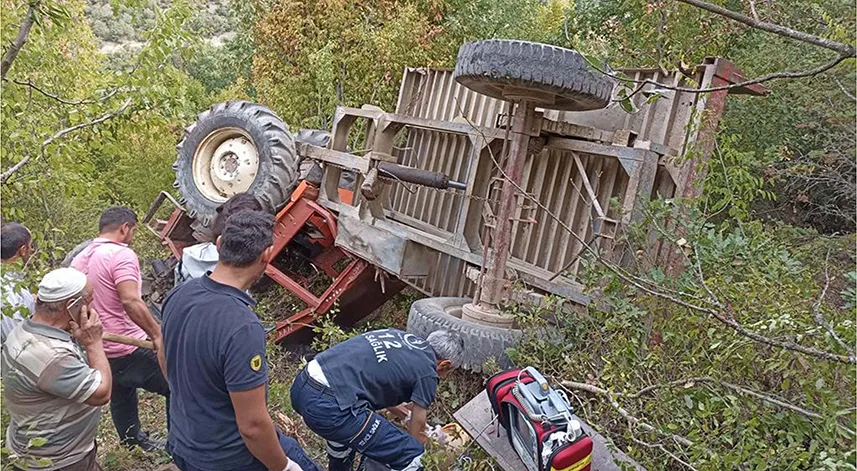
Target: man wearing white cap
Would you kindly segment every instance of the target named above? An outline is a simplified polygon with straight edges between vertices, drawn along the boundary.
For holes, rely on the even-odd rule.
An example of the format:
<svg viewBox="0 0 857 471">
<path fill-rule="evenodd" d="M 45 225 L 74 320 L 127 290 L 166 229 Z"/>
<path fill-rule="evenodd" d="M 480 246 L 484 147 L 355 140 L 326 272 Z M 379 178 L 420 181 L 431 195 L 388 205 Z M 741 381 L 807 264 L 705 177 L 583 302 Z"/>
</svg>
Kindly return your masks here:
<svg viewBox="0 0 857 471">
<path fill-rule="evenodd" d="M 5 405 L 11 417 L 6 436 L 6 444 L 11 452 L 8 462 L 16 469 L 39 470 L 87 471 L 97 470 L 95 438 L 102 406 L 110 400 L 112 376 L 101 338 L 103 330 L 98 314 L 87 307 L 92 301 L 93 288 L 84 274 L 72 268 L 60 268 L 49 273 L 40 281 L 34 315 L 19 324 L 9 335 L 0 352 Z"/>
</svg>

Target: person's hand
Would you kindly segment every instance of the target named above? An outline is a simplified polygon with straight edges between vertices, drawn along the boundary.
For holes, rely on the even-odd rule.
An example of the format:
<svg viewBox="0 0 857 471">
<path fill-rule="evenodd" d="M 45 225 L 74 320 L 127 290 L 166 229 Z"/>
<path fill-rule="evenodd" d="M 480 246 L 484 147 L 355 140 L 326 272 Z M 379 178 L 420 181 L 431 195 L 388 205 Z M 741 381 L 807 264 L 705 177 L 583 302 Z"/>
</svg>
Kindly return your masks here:
<svg viewBox="0 0 857 471">
<path fill-rule="evenodd" d="M 403 403 L 396 406 L 392 406 L 386 409 L 391 413 L 399 420 L 407 420 L 411 414 L 410 407 L 411 403 Z"/>
<path fill-rule="evenodd" d="M 78 321 L 72 320 L 70 324 L 72 331 L 72 336 L 85 347 L 102 343 L 103 327 L 99 315 L 94 309 L 90 309 L 86 304 L 82 304 L 80 309 Z"/>
<path fill-rule="evenodd" d="M 159 337 L 152 339 L 153 349 L 154 352 L 157 353 L 163 348 L 163 339 L 162 337 Z"/>
<path fill-rule="evenodd" d="M 289 459 L 288 463 L 284 469 L 282 470 L 285 471 L 304 471 L 303 468 L 299 465 L 293 460 Z"/>
</svg>

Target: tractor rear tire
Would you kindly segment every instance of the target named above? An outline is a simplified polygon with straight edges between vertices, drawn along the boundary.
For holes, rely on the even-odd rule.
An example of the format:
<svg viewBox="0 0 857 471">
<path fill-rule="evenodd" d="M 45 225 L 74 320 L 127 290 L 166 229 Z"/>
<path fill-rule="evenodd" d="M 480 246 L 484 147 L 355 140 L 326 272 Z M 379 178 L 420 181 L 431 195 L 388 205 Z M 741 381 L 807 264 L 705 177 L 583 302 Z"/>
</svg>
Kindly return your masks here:
<svg viewBox="0 0 857 471">
<path fill-rule="evenodd" d="M 314 129 L 300 129 L 294 137 L 296 142 L 305 143 L 324 148 L 327 148 L 331 139 L 331 135 L 326 131 Z M 300 161 L 299 171 L 301 180 L 305 180 L 319 187 L 323 176 L 323 170 L 321 166 L 318 162 L 308 158 L 302 158 Z"/>
<path fill-rule="evenodd" d="M 465 346 L 465 353 L 462 367 L 473 372 L 481 372 L 485 363 L 491 359 L 495 359 L 500 368 L 510 368 L 511 363 L 506 353 L 507 348 L 515 347 L 519 342 L 523 334 L 522 330 L 500 328 L 483 325 L 461 319 L 461 309 L 464 304 L 471 302 L 469 298 L 440 297 L 420 299 L 412 304 L 407 323 L 407 330 L 424 338 L 436 330 L 445 330 L 454 332 L 461 336 Z"/>
<path fill-rule="evenodd" d="M 286 124 L 269 109 L 261 105 L 244 101 L 232 101 L 218 104 L 200 114 L 196 122 L 185 129 L 184 137 L 177 147 L 178 157 L 172 168 L 177 172 L 175 186 L 182 195 L 182 202 L 191 217 L 197 220 L 196 230 L 201 236 L 213 222 L 218 207 L 235 193 L 246 192 L 254 195 L 268 212 L 275 213 L 286 204 L 298 180 L 299 159 L 295 149 L 295 142 Z M 235 148 L 223 149 L 233 142 Z"/>
<path fill-rule="evenodd" d="M 573 111 L 584 111 L 604 108 L 610 103 L 614 82 L 612 78 L 591 68 L 584 56 L 575 51 L 555 46 L 524 41 L 492 39 L 463 44 L 459 50 L 454 75 L 455 80 L 462 85 L 483 95 L 502 100 L 509 100 L 504 94 L 507 86 L 553 96 L 555 102 L 543 104 L 545 108 Z"/>
</svg>

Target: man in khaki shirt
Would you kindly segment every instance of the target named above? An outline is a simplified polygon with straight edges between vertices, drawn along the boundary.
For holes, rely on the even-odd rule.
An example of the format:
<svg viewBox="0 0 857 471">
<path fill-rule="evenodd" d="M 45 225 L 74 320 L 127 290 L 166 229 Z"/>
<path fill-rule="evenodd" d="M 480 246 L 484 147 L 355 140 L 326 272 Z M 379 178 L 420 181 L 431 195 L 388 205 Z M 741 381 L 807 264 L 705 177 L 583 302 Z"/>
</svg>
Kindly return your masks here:
<svg viewBox="0 0 857 471">
<path fill-rule="evenodd" d="M 17 469 L 37 470 L 88 471 L 101 470 L 95 459 L 96 453 L 95 437 L 101 413 L 101 406 L 108 402 L 111 394 L 112 377 L 101 339 L 103 329 L 97 314 L 88 308 L 93 290 L 83 273 L 71 268 L 62 268 L 48 273 L 40 282 L 34 315 L 19 324 L 9 335 L 0 352 L 4 399 L 11 418 L 6 437 L 10 453 L 9 462 Z"/>
</svg>

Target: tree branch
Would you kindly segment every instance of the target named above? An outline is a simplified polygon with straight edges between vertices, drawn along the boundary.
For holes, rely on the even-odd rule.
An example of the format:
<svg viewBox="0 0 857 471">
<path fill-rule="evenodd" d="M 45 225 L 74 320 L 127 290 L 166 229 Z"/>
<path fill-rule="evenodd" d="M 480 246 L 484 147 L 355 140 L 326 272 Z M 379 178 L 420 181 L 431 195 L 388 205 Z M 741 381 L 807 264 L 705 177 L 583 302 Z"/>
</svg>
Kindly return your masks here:
<svg viewBox="0 0 857 471">
<path fill-rule="evenodd" d="M 103 102 L 111 98 L 117 94 L 121 87 L 118 87 L 113 89 L 102 97 L 95 99 L 71 100 L 65 99 L 43 89 L 37 86 L 29 80 L 25 81 L 14 79 L 12 79 L 11 82 L 19 85 L 28 87 L 47 97 L 66 105 L 76 105 L 93 104 Z"/>
<path fill-rule="evenodd" d="M 853 46 L 792 29 L 786 27 L 752 18 L 743 14 L 700 0 L 678 0 L 678 1 L 733 20 L 754 28 L 814 45 L 832 50 L 838 53 L 840 57 L 846 58 L 851 57 L 855 57 L 855 49 Z"/>
<path fill-rule="evenodd" d="M 821 313 L 821 308 L 830 284 L 829 269 L 829 260 L 830 250 L 828 250 L 825 258 L 824 267 L 825 284 L 818 298 L 813 306 L 813 317 L 817 325 L 818 325 L 827 331 L 830 335 L 843 349 L 851 355 L 854 355 L 854 349 L 848 346 L 837 334 L 830 324 L 826 322 Z"/>
<path fill-rule="evenodd" d="M 792 79 L 808 77 L 817 75 L 831 69 L 846 59 L 854 57 L 853 55 L 844 55 L 840 54 L 831 60 L 813 69 L 798 71 L 790 71 L 776 72 L 753 79 L 727 85 L 705 88 L 695 88 L 674 86 L 657 82 L 650 79 L 638 80 L 620 76 L 616 74 L 594 67 L 598 71 L 615 79 L 624 82 L 638 84 L 629 96 L 630 97 L 637 94 L 645 86 L 650 84 L 658 88 L 689 93 L 705 93 L 728 90 L 744 87 L 750 85 L 758 84 L 778 79 Z"/>
<path fill-rule="evenodd" d="M 640 445 L 644 446 L 648 448 L 655 448 L 659 449 L 664 453 L 671 458 L 689 469 L 693 471 L 698 471 L 694 466 L 678 457 L 673 453 L 667 450 L 662 444 L 658 443 L 652 444 L 644 441 L 637 438 L 632 435 L 631 440 Z"/>
<path fill-rule="evenodd" d="M 752 340 L 771 346 L 797 352 L 820 359 L 850 364 L 857 364 L 857 357 L 853 355 L 840 355 L 804 346 L 793 342 L 787 342 L 769 338 L 763 335 L 748 330 L 732 318 L 717 310 L 688 303 L 666 294 L 646 287 L 634 281 L 602 260 L 603 265 L 615 273 L 622 279 L 649 294 L 699 312 L 709 314 L 717 320 L 742 335 Z"/>
<path fill-rule="evenodd" d="M 744 387 L 708 376 L 703 376 L 677 380 L 666 383 L 652 385 L 642 389 L 636 393 L 626 396 L 631 399 L 636 399 L 648 393 L 659 389 L 685 385 L 696 383 L 714 383 L 744 395 L 750 396 L 791 411 L 812 419 L 822 419 L 823 417 L 817 413 L 789 403 L 769 395 L 748 389 Z"/>
<path fill-rule="evenodd" d="M 857 101 L 857 96 L 856 96 L 847 90 L 845 86 L 836 78 L 834 78 L 835 83 L 836 83 L 842 92 L 849 98 L 853 101 Z"/>
<path fill-rule="evenodd" d="M 27 40 L 35 18 L 35 14 L 39 5 L 39 1 L 33 1 L 29 6 L 21 25 L 20 25 L 18 34 L 16 38 L 8 48 L 3 55 L 2 60 L 0 60 L 0 78 L 4 78 L 11 67 L 17 55 Z"/>
<path fill-rule="evenodd" d="M 777 79 L 793 79 L 814 76 L 831 69 L 846 59 L 857 57 L 857 50 L 851 45 L 831 40 L 779 25 L 767 22 L 700 0 L 677 0 L 681 2 L 733 20 L 754 28 L 792 39 L 835 51 L 837 56 L 825 63 L 813 69 L 798 71 L 777 72 L 765 75 L 758 78 L 722 86 L 700 89 L 667 85 L 649 79 L 637 80 L 621 77 L 599 68 L 594 64 L 590 64 L 597 70 L 622 82 L 638 84 L 629 96 L 633 96 L 646 85 L 650 84 L 662 89 L 666 89 L 690 93 L 705 93 L 728 90 L 766 82 Z M 751 10 L 756 17 L 755 6 L 751 1 Z M 845 94 L 852 96 L 849 92 Z"/>
<path fill-rule="evenodd" d="M 659 434 L 670 438 L 676 442 L 685 446 L 693 446 L 694 442 L 682 436 L 670 433 L 660 431 L 650 424 L 643 421 L 632 415 L 625 409 L 619 405 L 615 398 L 616 395 L 607 390 L 589 384 L 570 381 L 562 381 L 560 386 L 570 389 L 584 391 L 603 396 L 607 398 L 611 406 L 625 419 L 633 425 L 645 431 Z"/>
<path fill-rule="evenodd" d="M 754 20 L 758 21 L 759 19 L 755 6 L 755 1 L 753 0 L 749 0 L 749 4 L 752 17 Z"/>
<path fill-rule="evenodd" d="M 124 112 L 131 105 L 131 100 L 129 97 L 119 109 L 105 114 L 93 120 L 63 129 L 59 131 L 49 138 L 42 142 L 40 149 L 40 155 L 43 155 L 46 147 L 58 139 L 70 133 L 84 128 L 93 126 L 108 120 Z M 28 155 L 0 175 L 0 184 L 4 184 L 8 179 L 12 175 L 30 162 L 32 155 Z"/>
</svg>

